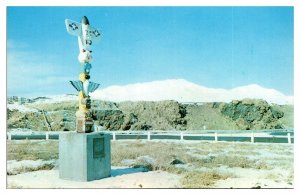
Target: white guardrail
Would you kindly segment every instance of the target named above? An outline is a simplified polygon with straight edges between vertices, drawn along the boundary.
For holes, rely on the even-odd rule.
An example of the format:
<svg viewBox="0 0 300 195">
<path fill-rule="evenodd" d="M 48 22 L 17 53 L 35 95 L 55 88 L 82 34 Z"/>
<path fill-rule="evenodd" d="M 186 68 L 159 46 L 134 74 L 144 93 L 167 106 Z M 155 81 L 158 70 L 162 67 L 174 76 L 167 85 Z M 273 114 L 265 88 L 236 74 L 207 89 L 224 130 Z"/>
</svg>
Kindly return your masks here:
<svg viewBox="0 0 300 195">
<path fill-rule="evenodd" d="M 177 132 L 171 132 L 173 133 L 167 132 L 153 132 L 149 131 L 141 133 L 142 132 L 128 132 L 124 133 L 124 132 L 121 133 L 117 131 L 112 131 L 114 132 L 108 132 L 112 134 L 112 140 L 114 141 L 118 140 L 116 138 L 117 135 L 137 135 L 135 136 L 142 135 L 147 135 L 147 141 L 151 140 L 151 135 L 162 136 L 180 136 L 180 140 L 183 141 L 185 136 L 192 137 L 213 137 L 215 142 L 216 141 L 220 141 L 219 139 L 220 137 L 225 138 L 230 138 L 234 137 L 239 138 L 250 138 L 250 142 L 254 143 L 255 142 L 255 138 L 271 138 L 275 139 L 277 138 L 286 139 L 287 144 L 292 144 L 292 139 L 294 138 L 289 131 L 286 136 L 273 136 L 266 133 L 253 133 L 255 132 L 247 133 L 220 133 L 216 132 L 210 133 L 195 133 L 181 132 L 183 131 Z"/>
<path fill-rule="evenodd" d="M 149 141 L 153 139 L 174 139 L 183 141 L 186 140 L 226 141 L 235 141 L 250 142 L 254 143 L 257 142 L 280 143 L 285 143 L 292 144 L 294 141 L 293 131 L 287 130 L 260 130 L 248 132 L 245 132 L 245 130 L 208 130 L 206 131 L 95 131 L 98 132 L 108 133 L 112 135 L 112 140 L 114 141 L 122 139 L 145 139 Z M 7 140 L 35 139 L 37 140 L 42 139 L 48 140 L 51 139 L 59 139 L 59 134 L 64 132 L 48 132 L 30 131 L 32 132 L 22 133 L 18 134 L 17 132 L 13 133 L 7 132 Z"/>
</svg>

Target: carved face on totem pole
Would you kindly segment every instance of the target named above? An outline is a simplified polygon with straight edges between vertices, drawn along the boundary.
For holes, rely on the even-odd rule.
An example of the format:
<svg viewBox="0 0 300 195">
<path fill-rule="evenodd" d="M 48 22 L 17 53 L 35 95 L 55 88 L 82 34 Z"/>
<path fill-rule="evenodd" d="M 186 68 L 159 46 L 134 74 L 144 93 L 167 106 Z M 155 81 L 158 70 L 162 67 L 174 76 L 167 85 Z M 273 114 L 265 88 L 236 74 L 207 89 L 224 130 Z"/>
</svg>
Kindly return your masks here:
<svg viewBox="0 0 300 195">
<path fill-rule="evenodd" d="M 91 63 L 92 59 L 92 51 L 90 50 L 82 49 L 79 54 L 78 57 L 78 59 L 80 63 L 81 64 L 83 65 L 88 63 L 89 64 Z"/>
</svg>

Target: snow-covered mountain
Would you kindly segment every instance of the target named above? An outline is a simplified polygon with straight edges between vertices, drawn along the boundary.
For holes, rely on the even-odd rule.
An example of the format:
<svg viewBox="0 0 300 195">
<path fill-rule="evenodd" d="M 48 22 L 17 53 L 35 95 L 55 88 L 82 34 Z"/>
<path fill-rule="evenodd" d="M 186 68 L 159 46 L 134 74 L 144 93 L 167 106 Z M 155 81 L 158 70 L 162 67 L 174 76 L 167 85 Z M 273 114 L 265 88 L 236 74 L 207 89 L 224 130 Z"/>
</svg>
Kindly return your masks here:
<svg viewBox="0 0 300 195">
<path fill-rule="evenodd" d="M 182 79 L 174 79 L 170 80 L 166 80 L 132 84 L 121 86 L 111 86 L 103 89 L 99 89 L 90 94 L 92 99 L 111 101 L 115 102 L 128 101 L 150 101 L 171 100 L 175 100 L 179 102 L 229 102 L 233 100 L 240 100 L 246 98 L 263 99 L 270 103 L 283 104 L 293 104 L 293 96 L 287 96 L 276 90 L 265 88 L 255 84 L 234 88 L 229 90 L 225 89 L 208 88 Z M 69 94 L 67 95 L 56 95 L 44 97 L 40 97 L 32 99 L 36 103 L 43 103 L 41 102 L 51 103 L 64 101 L 77 100 L 78 98 L 76 94 Z"/>
<path fill-rule="evenodd" d="M 140 100 L 148 101 L 171 100 L 175 100 L 181 102 L 229 102 L 233 100 L 238 100 L 246 98 L 264 99 L 270 103 L 283 104 L 293 104 L 293 96 L 287 96 L 276 90 L 264 88 L 256 84 L 249 85 L 235 88 L 230 90 L 222 89 L 209 88 L 202 86 L 196 84 L 182 79 L 175 79 L 171 80 L 156 81 L 141 83 L 131 84 L 123 86 L 111 86 L 103 89 L 99 89 L 92 93 L 91 94 L 92 99 L 98 99 L 112 101 L 116 102 L 125 101 L 142 101 Z"/>
</svg>

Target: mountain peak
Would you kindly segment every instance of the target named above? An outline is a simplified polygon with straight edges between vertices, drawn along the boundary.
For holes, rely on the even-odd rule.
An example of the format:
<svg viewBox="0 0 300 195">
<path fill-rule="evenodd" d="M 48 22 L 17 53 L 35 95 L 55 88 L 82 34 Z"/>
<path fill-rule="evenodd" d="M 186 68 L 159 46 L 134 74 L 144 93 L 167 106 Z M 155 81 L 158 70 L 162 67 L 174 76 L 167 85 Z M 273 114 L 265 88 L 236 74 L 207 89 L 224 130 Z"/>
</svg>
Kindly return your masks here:
<svg viewBox="0 0 300 195">
<path fill-rule="evenodd" d="M 293 104 L 293 96 L 286 96 L 277 90 L 265 88 L 257 84 L 252 84 L 235 88 L 230 90 L 209 88 L 193 83 L 184 79 L 169 79 L 167 80 L 163 80 L 140 83 L 130 84 L 122 86 L 112 86 L 102 89 L 100 89 L 91 94 L 92 99 L 98 99 L 117 102 L 126 101 L 149 101 L 172 100 L 183 102 L 229 102 L 233 100 L 238 100 L 246 98 L 263 99 L 270 103 L 283 104 Z"/>
</svg>

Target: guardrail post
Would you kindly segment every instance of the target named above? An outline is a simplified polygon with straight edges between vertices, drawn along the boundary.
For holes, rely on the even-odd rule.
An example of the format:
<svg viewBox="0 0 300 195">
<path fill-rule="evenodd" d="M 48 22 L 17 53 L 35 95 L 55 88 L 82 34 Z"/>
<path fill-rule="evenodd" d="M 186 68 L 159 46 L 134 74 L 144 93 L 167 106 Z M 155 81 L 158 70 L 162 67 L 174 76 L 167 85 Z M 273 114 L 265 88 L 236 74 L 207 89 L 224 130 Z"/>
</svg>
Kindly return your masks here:
<svg viewBox="0 0 300 195">
<path fill-rule="evenodd" d="M 215 138 L 215 141 L 218 141 L 218 135 L 216 131 L 214 134 Z"/>
<path fill-rule="evenodd" d="M 288 140 L 288 144 L 291 144 L 291 137 L 290 133 L 287 134 Z"/>
<path fill-rule="evenodd" d="M 117 133 L 113 132 L 113 141 L 116 141 L 116 134 Z"/>
<path fill-rule="evenodd" d="M 46 140 L 49 140 L 49 134 L 50 133 L 46 132 Z"/>
<path fill-rule="evenodd" d="M 11 133 L 7 133 L 8 136 L 8 140 L 11 140 Z"/>
<path fill-rule="evenodd" d="M 251 138 L 251 143 L 254 143 L 254 133 L 252 131 Z"/>
<path fill-rule="evenodd" d="M 180 140 L 183 141 L 184 140 L 183 137 L 183 132 L 180 132 Z"/>
<path fill-rule="evenodd" d="M 151 138 L 150 137 L 150 132 L 149 131 L 147 135 L 147 139 L 149 142 Z"/>
</svg>

